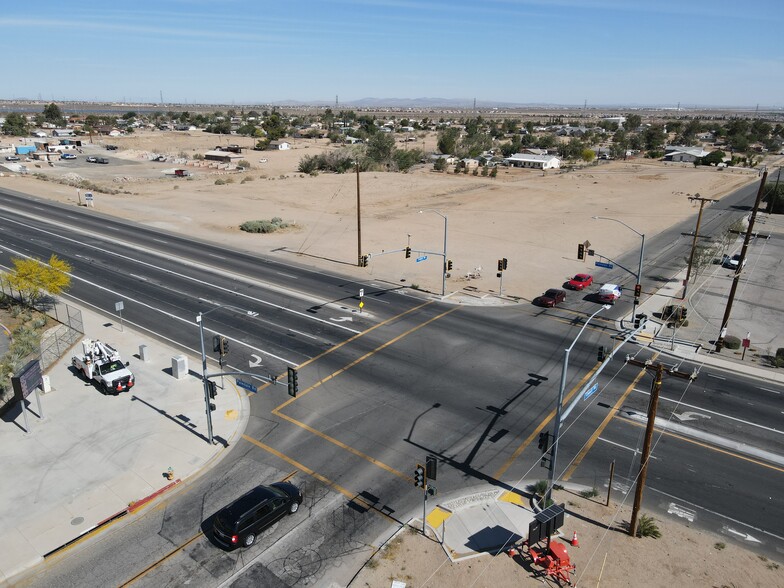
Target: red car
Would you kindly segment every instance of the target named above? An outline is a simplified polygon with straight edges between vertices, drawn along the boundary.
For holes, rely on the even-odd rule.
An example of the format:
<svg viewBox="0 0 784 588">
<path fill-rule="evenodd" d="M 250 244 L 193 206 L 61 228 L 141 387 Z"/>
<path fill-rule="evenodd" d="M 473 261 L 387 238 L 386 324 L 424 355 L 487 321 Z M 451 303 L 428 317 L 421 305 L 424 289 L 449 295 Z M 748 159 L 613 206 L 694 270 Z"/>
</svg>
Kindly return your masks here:
<svg viewBox="0 0 784 588">
<path fill-rule="evenodd" d="M 566 297 L 566 291 L 559 289 L 549 289 L 542 295 L 533 299 L 533 304 L 537 306 L 550 307 L 554 307 L 559 303 L 564 301 Z"/>
<path fill-rule="evenodd" d="M 569 280 L 567 285 L 570 289 L 577 290 L 582 290 L 593 283 L 593 277 L 588 274 L 584 274 L 580 273 L 575 275 L 574 277 Z"/>
</svg>

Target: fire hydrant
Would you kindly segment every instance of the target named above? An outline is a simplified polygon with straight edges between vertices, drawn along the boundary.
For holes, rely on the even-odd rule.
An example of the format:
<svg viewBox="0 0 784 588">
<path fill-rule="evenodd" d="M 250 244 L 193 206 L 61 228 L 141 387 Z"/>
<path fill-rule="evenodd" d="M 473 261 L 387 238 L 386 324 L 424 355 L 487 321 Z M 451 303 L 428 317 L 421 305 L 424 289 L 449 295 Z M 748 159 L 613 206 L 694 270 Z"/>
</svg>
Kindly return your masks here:
<svg viewBox="0 0 784 588">
<path fill-rule="evenodd" d="M 165 475 L 168 480 L 173 480 L 174 476 L 174 473 L 172 467 L 169 467 Z"/>
</svg>

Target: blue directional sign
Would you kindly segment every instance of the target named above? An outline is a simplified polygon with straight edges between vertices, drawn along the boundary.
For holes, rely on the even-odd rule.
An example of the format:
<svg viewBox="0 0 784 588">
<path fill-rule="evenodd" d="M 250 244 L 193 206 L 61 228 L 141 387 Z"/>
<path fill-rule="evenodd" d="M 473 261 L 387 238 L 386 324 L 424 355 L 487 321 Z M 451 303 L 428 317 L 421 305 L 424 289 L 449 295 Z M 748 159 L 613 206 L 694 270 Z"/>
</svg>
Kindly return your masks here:
<svg viewBox="0 0 784 588">
<path fill-rule="evenodd" d="M 253 384 L 242 380 L 238 378 L 236 378 L 236 384 L 240 387 L 252 392 L 256 393 L 257 391 L 257 387 Z"/>
<path fill-rule="evenodd" d="M 612 263 L 602 262 L 596 261 L 595 264 L 596 267 L 600 267 L 608 269 L 612 269 L 614 267 Z"/>
<path fill-rule="evenodd" d="M 588 398 L 594 394 L 598 389 L 598 383 L 594 383 L 593 385 L 584 392 L 583 397 L 584 400 Z"/>
<path fill-rule="evenodd" d="M 420 262 L 428 259 L 428 256 L 426 255 L 422 256 L 421 256 L 417 258 L 416 257 L 416 262 Z"/>
</svg>

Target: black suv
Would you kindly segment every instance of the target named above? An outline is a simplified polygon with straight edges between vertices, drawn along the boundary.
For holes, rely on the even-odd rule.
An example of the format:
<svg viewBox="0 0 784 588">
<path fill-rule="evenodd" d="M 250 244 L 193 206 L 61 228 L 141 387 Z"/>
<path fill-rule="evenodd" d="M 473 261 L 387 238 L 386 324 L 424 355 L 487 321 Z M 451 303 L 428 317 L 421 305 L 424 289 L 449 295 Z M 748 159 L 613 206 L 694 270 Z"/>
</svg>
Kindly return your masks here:
<svg viewBox="0 0 784 588">
<path fill-rule="evenodd" d="M 216 513 L 213 523 L 213 536 L 216 542 L 227 548 L 233 548 L 241 545 L 249 548 L 254 544 L 258 535 L 288 513 L 296 513 L 303 499 L 302 490 L 291 484 L 284 481 L 266 486 L 259 486 L 253 489 Z"/>
</svg>

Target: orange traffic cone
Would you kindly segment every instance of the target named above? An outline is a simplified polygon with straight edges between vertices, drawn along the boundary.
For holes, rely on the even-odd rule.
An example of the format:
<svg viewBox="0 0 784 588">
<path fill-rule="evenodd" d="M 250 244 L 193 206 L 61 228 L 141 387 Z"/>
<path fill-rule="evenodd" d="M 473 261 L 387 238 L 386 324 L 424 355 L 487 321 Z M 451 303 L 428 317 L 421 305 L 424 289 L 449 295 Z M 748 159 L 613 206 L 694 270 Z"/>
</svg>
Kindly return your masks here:
<svg viewBox="0 0 784 588">
<path fill-rule="evenodd" d="M 573 537 L 571 541 L 571 545 L 577 547 L 579 547 L 579 542 L 578 540 L 576 531 L 573 532 Z"/>
</svg>

